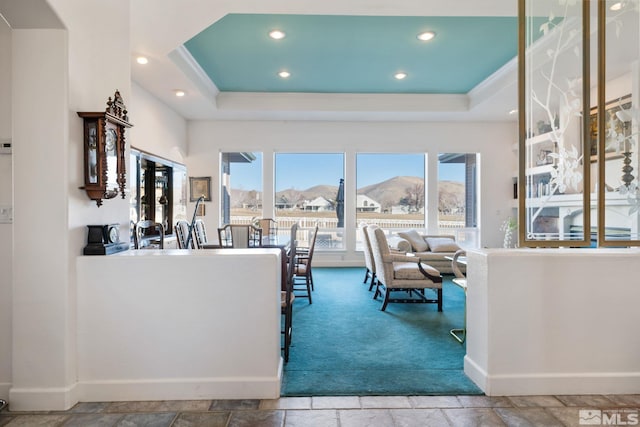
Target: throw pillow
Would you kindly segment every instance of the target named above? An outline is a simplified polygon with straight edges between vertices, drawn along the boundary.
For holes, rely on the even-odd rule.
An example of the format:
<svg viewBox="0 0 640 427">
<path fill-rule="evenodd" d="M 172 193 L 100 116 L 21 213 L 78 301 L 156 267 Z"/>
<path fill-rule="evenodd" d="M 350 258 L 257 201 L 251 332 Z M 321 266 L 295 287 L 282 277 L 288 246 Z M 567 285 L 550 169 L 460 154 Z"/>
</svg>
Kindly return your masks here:
<svg viewBox="0 0 640 427">
<path fill-rule="evenodd" d="M 448 238 L 426 238 L 427 241 L 432 252 L 455 252 L 460 249 L 460 248 L 454 240 L 454 239 L 446 237 Z"/>
<path fill-rule="evenodd" d="M 397 239 L 395 242 L 395 247 L 391 247 L 391 249 L 406 253 L 408 252 L 412 252 L 412 249 L 411 245 L 407 240 L 403 239 Z"/>
<path fill-rule="evenodd" d="M 410 230 L 398 233 L 399 236 L 405 239 L 410 243 L 412 247 L 415 252 L 423 252 L 429 250 L 429 246 L 423 237 L 415 230 Z"/>
</svg>

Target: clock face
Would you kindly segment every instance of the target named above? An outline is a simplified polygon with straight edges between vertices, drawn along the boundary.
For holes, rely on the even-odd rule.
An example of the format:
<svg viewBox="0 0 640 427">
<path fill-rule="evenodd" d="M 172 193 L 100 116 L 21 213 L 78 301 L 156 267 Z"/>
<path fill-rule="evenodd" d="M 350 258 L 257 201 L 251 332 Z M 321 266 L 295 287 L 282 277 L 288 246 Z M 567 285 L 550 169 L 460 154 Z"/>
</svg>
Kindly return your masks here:
<svg viewBox="0 0 640 427">
<path fill-rule="evenodd" d="M 105 150 L 107 154 L 108 155 L 115 155 L 117 136 L 115 129 L 110 128 L 106 130 L 105 141 Z"/>
<path fill-rule="evenodd" d="M 109 226 L 108 236 L 109 242 L 110 243 L 115 243 L 119 242 L 119 231 L 118 226 Z"/>
<path fill-rule="evenodd" d="M 110 127 L 106 129 L 105 138 L 105 151 L 107 163 L 107 178 L 105 196 L 107 198 L 115 197 L 118 193 L 117 172 L 117 140 L 118 136 L 115 129 Z"/>
</svg>

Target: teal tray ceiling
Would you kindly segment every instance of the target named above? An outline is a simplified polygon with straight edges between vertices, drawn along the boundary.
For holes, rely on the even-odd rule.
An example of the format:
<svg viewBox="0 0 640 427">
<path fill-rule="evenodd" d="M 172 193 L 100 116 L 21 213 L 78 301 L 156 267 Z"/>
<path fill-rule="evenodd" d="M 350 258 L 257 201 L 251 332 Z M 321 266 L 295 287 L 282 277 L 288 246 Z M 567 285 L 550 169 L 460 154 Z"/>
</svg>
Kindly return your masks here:
<svg viewBox="0 0 640 427">
<path fill-rule="evenodd" d="M 377 93 L 465 94 L 517 55 L 517 17 L 420 17 L 229 14 L 183 44 L 220 91 L 247 92 Z M 419 41 L 416 36 L 423 31 L 436 31 L 436 37 L 428 42 Z M 267 34 L 275 28 L 286 32 L 286 38 L 279 40 L 272 40 Z M 401 71 L 408 75 L 403 81 L 395 79 L 394 74 Z M 284 80 L 277 73 L 283 69 L 292 75 Z"/>
</svg>

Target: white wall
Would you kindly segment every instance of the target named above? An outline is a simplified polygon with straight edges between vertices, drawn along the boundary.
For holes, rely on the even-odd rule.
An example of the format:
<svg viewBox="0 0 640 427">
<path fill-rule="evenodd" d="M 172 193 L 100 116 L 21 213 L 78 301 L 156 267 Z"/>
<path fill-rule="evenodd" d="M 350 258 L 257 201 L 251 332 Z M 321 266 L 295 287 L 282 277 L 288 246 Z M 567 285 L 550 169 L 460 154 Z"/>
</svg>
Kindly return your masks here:
<svg viewBox="0 0 640 427">
<path fill-rule="evenodd" d="M 182 250 L 127 251 L 106 257 L 78 257 L 78 393 L 81 401 L 229 399 L 279 398 L 282 370 L 280 344 L 280 320 L 281 254 L 279 249 L 215 250 L 199 250 L 185 257 Z M 237 309 L 238 300 L 251 309 L 247 310 Z M 260 281 L 255 280 L 255 271 L 260 271 Z M 105 272 L 96 276 L 95 271 Z"/>
<path fill-rule="evenodd" d="M 0 398 L 7 398 L 11 375 L 11 320 L 12 310 L 11 306 L 12 298 L 11 290 L 12 274 L 12 224 L 0 224 Z M 0 78 L 0 141 L 11 138 L 11 31 L 4 21 L 0 20 Z M 12 155 L 0 155 L 0 206 L 9 206 L 13 205 L 12 176 Z"/>
<path fill-rule="evenodd" d="M 69 369 L 73 336 L 70 330 L 73 320 L 69 296 L 70 288 L 68 267 L 67 198 L 69 191 L 67 180 L 68 150 L 68 133 L 66 32 L 59 29 L 27 30 L 12 30 L 12 89 L 18 95 L 12 98 L 14 182 L 14 234 L 21 237 L 14 240 L 13 287 L 13 341 L 12 394 L 30 389 L 66 387 L 73 374 Z M 40 50 L 38 55 L 31 54 L 36 48 Z"/>
<path fill-rule="evenodd" d="M 14 233 L 22 237 L 13 243 L 12 359 L 10 400 L 14 408 L 65 408 L 75 403 L 74 388 L 76 377 L 76 328 L 75 261 L 86 241 L 86 225 L 91 223 L 128 222 L 127 200 L 113 200 L 98 209 L 78 187 L 83 186 L 82 163 L 82 121 L 75 113 L 79 111 L 100 111 L 105 109 L 107 99 L 119 88 L 125 100 L 130 99 L 128 2 L 124 0 L 113 1 L 100 6 L 101 20 L 87 20 L 95 11 L 92 3 L 74 0 L 50 0 L 50 4 L 67 29 L 12 29 L 12 91 L 22 95 L 12 100 L 12 121 L 14 176 Z"/>
<path fill-rule="evenodd" d="M 100 19 L 86 19 L 96 13 L 95 3 L 75 0 L 51 0 L 52 6 L 68 28 L 69 82 L 69 212 L 70 252 L 73 256 L 82 254 L 82 247 L 86 244 L 87 224 L 119 223 L 121 227 L 121 236 L 127 236 L 129 221 L 128 200 L 124 200 L 119 197 L 106 201 L 99 209 L 80 187 L 84 185 L 83 164 L 83 123 L 76 113 L 80 111 L 104 111 L 109 97 L 113 97 L 115 91 L 119 90 L 128 109 L 130 118 L 134 122 L 135 116 L 131 109 L 132 98 L 130 77 L 129 34 L 129 1 L 119 0 L 102 4 L 99 9 Z M 70 270 L 75 271 L 75 260 L 71 261 Z M 126 133 L 127 141 L 130 137 L 131 129 Z"/>
<path fill-rule="evenodd" d="M 154 147 L 159 147 L 161 155 L 179 161 L 186 144 L 186 124 L 179 116 L 141 90 L 136 91 L 136 103 L 131 89 L 129 45 L 129 2 L 125 0 L 112 1 L 101 5 L 99 20 L 85 18 L 95 13 L 95 3 L 82 0 L 49 0 L 48 4 L 64 25 L 57 29 L 30 29 L 27 21 L 23 28 L 11 30 L 0 20 L 0 138 L 13 137 L 13 156 L 0 156 L 0 203 L 14 203 L 14 225 L 0 225 L 0 398 L 9 399 L 14 409 L 64 409 L 75 403 L 76 361 L 76 260 L 86 242 L 86 224 L 120 223 L 123 237 L 128 231 L 129 201 L 118 198 L 106 201 L 99 209 L 80 188 L 83 184 L 83 139 L 82 121 L 77 115 L 77 111 L 105 111 L 107 99 L 119 90 L 128 108 L 131 119 L 139 128 L 127 132 L 127 140 L 139 139 L 148 151 L 155 152 Z M 12 234 L 23 236 L 13 243 Z M 21 94 L 20 98 L 11 98 L 11 92 Z"/>
<path fill-rule="evenodd" d="M 187 149 L 187 127 L 186 120 L 177 114 L 170 108 L 137 84 L 132 83 L 132 98 L 129 109 L 131 120 L 134 124 L 129 133 L 128 143 L 133 147 L 176 162 L 184 163 Z"/>
<path fill-rule="evenodd" d="M 480 178 L 480 215 L 481 245 L 492 247 L 502 246 L 502 234 L 499 230 L 502 221 L 511 214 L 512 196 L 512 176 L 517 167 L 512 147 L 516 140 L 516 123 L 411 123 L 377 122 L 319 122 L 198 121 L 189 123 L 189 152 L 187 164 L 190 176 L 213 176 L 213 201 L 204 219 L 209 229 L 215 229 L 219 222 L 219 153 L 225 151 L 261 151 L 265 160 L 264 175 L 269 175 L 274 152 L 345 152 L 347 161 L 345 175 L 348 192 L 350 183 L 355 182 L 355 169 L 349 159 L 354 158 L 356 152 L 428 152 L 429 156 L 429 178 L 430 186 L 428 206 L 437 206 L 437 196 L 435 174 L 438 153 L 459 152 L 477 152 L 481 155 Z M 336 261 L 352 261 L 361 259 L 354 248 L 347 248 L 347 252 L 338 256 L 324 254 Z M 347 230 L 355 228 L 355 219 L 347 215 L 346 222 Z M 273 184 L 265 182 L 265 187 L 270 188 Z"/>
<path fill-rule="evenodd" d="M 609 394 L 634 394 L 640 392 L 640 335 L 629 330 L 640 323 L 640 312 L 637 308 L 640 290 L 631 279 L 640 276 L 640 248 L 601 249 L 537 249 L 501 249 L 473 250 L 468 252 L 467 331 L 465 373 L 488 395 Z"/>
</svg>

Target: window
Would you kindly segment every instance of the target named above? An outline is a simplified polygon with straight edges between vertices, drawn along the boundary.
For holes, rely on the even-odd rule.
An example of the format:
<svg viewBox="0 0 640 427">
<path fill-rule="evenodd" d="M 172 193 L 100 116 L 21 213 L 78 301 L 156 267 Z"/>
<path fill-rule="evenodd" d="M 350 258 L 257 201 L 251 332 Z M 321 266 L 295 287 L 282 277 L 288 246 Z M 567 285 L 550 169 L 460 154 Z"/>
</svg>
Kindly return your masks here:
<svg viewBox="0 0 640 427">
<path fill-rule="evenodd" d="M 296 221 L 300 228 L 298 239 L 301 246 L 307 245 L 311 230 L 318 224 L 319 230 L 316 245 L 317 250 L 338 250 L 348 248 L 344 239 L 345 222 L 359 224 L 364 222 L 378 225 L 388 233 L 406 229 L 417 229 L 423 232 L 454 234 L 459 241 L 477 247 L 478 233 L 477 195 L 476 184 L 478 154 L 474 153 L 447 153 L 438 155 L 438 180 L 426 185 L 426 153 L 355 153 L 356 195 L 347 194 L 347 204 L 344 199 L 345 153 L 275 153 L 273 160 L 273 176 L 274 192 L 266 199 L 274 205 L 264 207 L 264 191 L 269 191 L 263 184 L 263 154 L 259 152 L 221 152 L 221 223 L 251 223 L 260 217 L 271 216 L 276 220 L 278 233 L 287 233 Z M 426 199 L 430 191 L 435 205 L 438 190 L 438 222 L 433 211 L 434 224 L 427 225 Z M 362 237 L 358 235 L 355 248 L 360 249 Z"/>
<path fill-rule="evenodd" d="M 301 230 L 298 236 L 302 241 L 300 245 L 305 247 L 309 232 L 318 223 L 319 228 L 316 244 L 316 250 L 344 249 L 343 235 L 344 219 L 344 199 L 339 194 L 344 175 L 344 153 L 278 153 L 275 157 L 275 189 L 274 202 L 275 214 L 279 229 L 289 229 L 293 223 L 298 222 Z"/>
<path fill-rule="evenodd" d="M 221 154 L 221 224 L 227 224 L 231 223 L 250 224 L 254 218 L 262 216 L 262 152 L 227 152 Z"/>
<path fill-rule="evenodd" d="M 386 154 L 357 154 L 356 161 L 357 186 L 356 205 L 356 217 L 357 223 L 365 222 L 371 224 L 375 224 L 387 230 L 414 228 L 425 228 L 425 154 Z"/>
<path fill-rule="evenodd" d="M 438 155 L 438 234 L 454 234 L 461 245 L 468 246 L 477 246 L 477 153 L 446 153 Z"/>
</svg>

